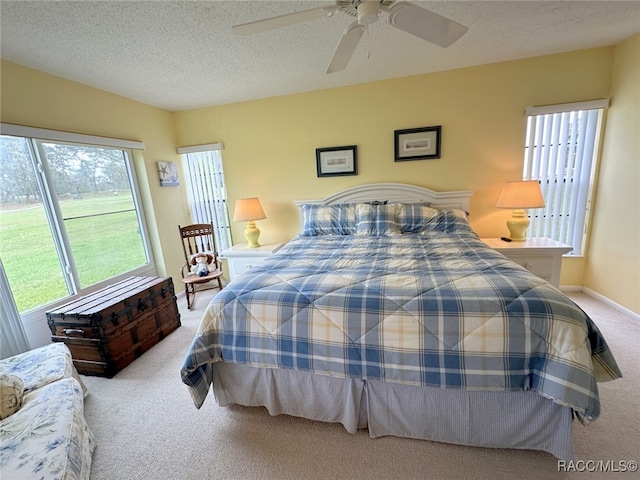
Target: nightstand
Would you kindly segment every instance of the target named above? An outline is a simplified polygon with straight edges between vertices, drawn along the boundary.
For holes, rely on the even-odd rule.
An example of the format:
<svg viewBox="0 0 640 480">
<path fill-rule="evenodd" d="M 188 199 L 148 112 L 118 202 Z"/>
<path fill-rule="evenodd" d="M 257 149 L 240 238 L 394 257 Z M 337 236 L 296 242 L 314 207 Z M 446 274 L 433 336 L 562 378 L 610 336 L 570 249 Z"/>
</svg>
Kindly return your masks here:
<svg viewBox="0 0 640 480">
<path fill-rule="evenodd" d="M 268 257 L 280 249 L 284 245 L 281 243 L 272 243 L 258 246 L 260 247 L 250 248 L 245 244 L 241 244 L 235 245 L 230 248 L 220 252 L 220 258 L 227 259 L 230 278 L 232 280 L 266 259 Z"/>
<path fill-rule="evenodd" d="M 573 247 L 547 238 L 529 238 L 523 242 L 506 242 L 498 238 L 483 238 L 482 241 L 491 248 L 501 253 L 511 260 L 526 268 L 533 273 L 547 281 L 556 287 L 559 287 L 561 266 L 562 262 L 562 255 L 571 251 Z"/>
</svg>

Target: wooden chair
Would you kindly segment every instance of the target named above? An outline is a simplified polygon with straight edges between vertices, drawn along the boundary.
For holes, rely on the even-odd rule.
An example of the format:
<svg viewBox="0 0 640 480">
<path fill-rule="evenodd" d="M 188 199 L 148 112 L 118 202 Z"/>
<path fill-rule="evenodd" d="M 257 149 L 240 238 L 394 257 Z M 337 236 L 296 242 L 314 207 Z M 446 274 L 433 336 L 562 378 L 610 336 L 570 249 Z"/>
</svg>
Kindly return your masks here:
<svg viewBox="0 0 640 480">
<path fill-rule="evenodd" d="M 217 281 L 217 288 L 223 289 L 221 279 L 222 274 L 221 263 L 219 259 L 215 239 L 213 224 L 193 224 L 183 227 L 178 225 L 185 258 L 185 263 L 181 268 L 182 281 L 185 286 L 185 291 L 188 309 L 192 308 L 197 286 L 203 284 L 213 281 Z M 195 265 L 194 258 L 197 254 L 208 254 L 212 257 L 210 265 L 211 269 L 208 274 L 201 276 L 195 273 L 191 273 L 191 267 Z"/>
</svg>

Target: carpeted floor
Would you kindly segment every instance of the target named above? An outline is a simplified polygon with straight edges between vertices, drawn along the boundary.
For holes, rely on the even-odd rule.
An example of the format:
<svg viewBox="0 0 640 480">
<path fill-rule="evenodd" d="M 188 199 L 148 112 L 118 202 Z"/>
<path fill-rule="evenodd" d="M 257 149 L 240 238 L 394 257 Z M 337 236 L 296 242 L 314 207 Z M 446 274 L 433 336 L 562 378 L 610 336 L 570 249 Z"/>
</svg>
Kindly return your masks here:
<svg viewBox="0 0 640 480">
<path fill-rule="evenodd" d="M 219 407 L 210 395 L 201 410 L 197 410 L 180 378 L 182 361 L 208 300 L 217 290 L 198 294 L 194 311 L 188 312 L 183 298 L 179 300 L 183 326 L 111 379 L 83 377 L 90 391 L 85 403 L 85 416 L 97 439 L 91 478 L 97 480 L 128 480 L 253 479 L 286 480 L 323 479 L 471 479 L 481 480 L 558 478 L 563 479 L 607 478 L 628 479 L 640 478 L 639 472 L 558 472 L 558 461 L 551 455 L 532 451 L 494 450 L 388 437 L 372 439 L 363 431 L 354 435 L 347 433 L 341 425 L 324 424 L 286 416 L 272 417 L 262 408 Z M 625 378 L 599 385 L 602 404 L 602 416 L 588 428 L 575 423 L 575 461 L 579 471 L 594 466 L 589 461 L 609 461 L 616 470 L 622 461 L 640 461 L 640 402 L 638 394 L 640 383 L 640 323 L 584 294 L 569 294 L 594 319 L 610 345 Z"/>
</svg>

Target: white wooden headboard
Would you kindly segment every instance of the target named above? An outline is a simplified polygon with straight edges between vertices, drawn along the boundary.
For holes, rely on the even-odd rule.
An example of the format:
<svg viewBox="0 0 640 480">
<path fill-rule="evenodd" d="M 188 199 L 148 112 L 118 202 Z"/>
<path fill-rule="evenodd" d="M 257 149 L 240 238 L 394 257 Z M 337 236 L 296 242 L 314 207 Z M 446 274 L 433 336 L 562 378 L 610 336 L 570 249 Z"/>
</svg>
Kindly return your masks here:
<svg viewBox="0 0 640 480">
<path fill-rule="evenodd" d="M 359 203 L 375 201 L 383 201 L 403 203 L 424 203 L 436 208 L 447 209 L 458 209 L 468 212 L 470 207 L 470 197 L 474 195 L 472 191 L 459 191 L 437 192 L 418 186 L 399 183 L 373 183 L 345 189 L 321 200 L 297 200 L 293 202 L 298 206 L 305 204 L 317 204 L 326 205 L 342 203 Z"/>
</svg>

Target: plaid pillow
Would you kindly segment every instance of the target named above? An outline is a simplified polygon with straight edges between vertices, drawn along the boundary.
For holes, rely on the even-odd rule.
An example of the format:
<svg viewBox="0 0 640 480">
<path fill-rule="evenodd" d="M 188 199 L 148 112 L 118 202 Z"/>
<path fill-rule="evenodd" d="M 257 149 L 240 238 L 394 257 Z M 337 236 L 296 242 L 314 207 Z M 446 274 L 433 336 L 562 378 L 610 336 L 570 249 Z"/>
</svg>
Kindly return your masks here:
<svg viewBox="0 0 640 480">
<path fill-rule="evenodd" d="M 402 233 L 418 233 L 429 230 L 433 230 L 434 226 L 429 224 L 438 217 L 440 211 L 426 205 L 415 203 L 417 204 L 399 204 L 398 224 Z"/>
<path fill-rule="evenodd" d="M 401 232 L 396 220 L 398 204 L 356 204 L 356 215 L 357 235 L 387 236 L 394 235 L 400 235 Z"/>
<path fill-rule="evenodd" d="M 317 205 L 305 204 L 300 207 L 303 213 L 303 230 L 302 235 L 308 236 L 327 235 L 352 235 L 356 233 L 355 212 L 355 206 L 351 204 Z"/>
<path fill-rule="evenodd" d="M 432 222 L 433 228 L 429 230 L 436 231 L 446 233 L 473 233 L 467 218 L 467 213 L 456 209 L 451 209 L 449 210 L 441 210 L 437 218 Z"/>
</svg>

